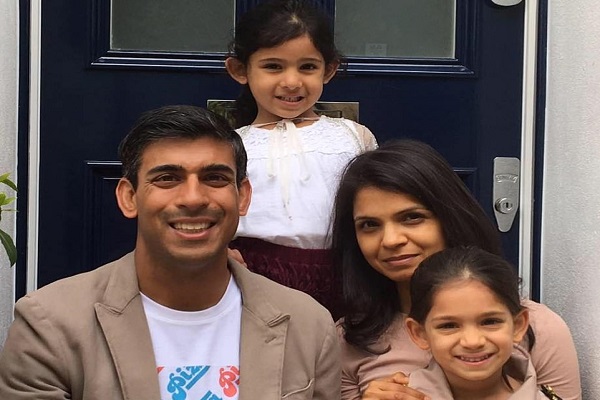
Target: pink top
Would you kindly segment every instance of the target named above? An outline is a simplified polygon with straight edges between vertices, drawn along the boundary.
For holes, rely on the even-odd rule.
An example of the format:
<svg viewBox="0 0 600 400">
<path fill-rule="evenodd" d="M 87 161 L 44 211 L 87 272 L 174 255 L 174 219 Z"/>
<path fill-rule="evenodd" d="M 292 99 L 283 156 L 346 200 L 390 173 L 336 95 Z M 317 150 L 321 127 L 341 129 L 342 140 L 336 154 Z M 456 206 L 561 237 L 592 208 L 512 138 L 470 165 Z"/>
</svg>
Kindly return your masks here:
<svg viewBox="0 0 600 400">
<path fill-rule="evenodd" d="M 550 385 L 563 400 L 581 400 L 581 388 L 577 355 L 570 331 L 562 318 L 544 305 L 525 299 L 522 304 L 529 309 L 531 325 L 535 334 L 536 342 L 531 353 L 531 360 L 537 374 L 538 385 Z M 378 342 L 384 348 L 389 345 L 391 350 L 381 355 L 374 355 L 360 350 L 344 341 L 341 328 L 340 330 L 342 353 L 342 400 L 359 400 L 370 381 L 391 376 L 398 371 L 408 374 L 429 364 L 430 354 L 416 346 L 409 337 L 404 327 L 405 314 L 400 314 Z M 524 348 L 528 348 L 526 340 L 519 345 Z"/>
<path fill-rule="evenodd" d="M 508 400 L 540 400 L 547 399 L 538 388 L 535 371 L 527 354 L 524 350 L 517 346 L 513 354 L 504 367 L 509 375 L 521 382 L 521 386 L 511 394 Z M 420 369 L 410 374 L 409 381 L 409 386 L 420 391 L 433 399 L 442 399 L 449 400 L 453 399 L 453 395 L 442 368 L 433 359 L 426 369 Z"/>
</svg>

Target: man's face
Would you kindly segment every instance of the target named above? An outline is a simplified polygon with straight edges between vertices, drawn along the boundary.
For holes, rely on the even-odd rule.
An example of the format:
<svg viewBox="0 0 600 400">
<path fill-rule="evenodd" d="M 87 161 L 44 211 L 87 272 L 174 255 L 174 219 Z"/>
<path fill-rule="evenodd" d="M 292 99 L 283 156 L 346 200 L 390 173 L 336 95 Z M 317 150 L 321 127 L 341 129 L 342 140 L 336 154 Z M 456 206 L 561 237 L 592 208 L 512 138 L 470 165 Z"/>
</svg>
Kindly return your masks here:
<svg viewBox="0 0 600 400">
<path fill-rule="evenodd" d="M 227 247 L 237 228 L 240 215 L 245 215 L 250 203 L 251 187 L 246 178 L 238 188 L 236 184 L 236 167 L 231 144 L 210 138 L 194 139 L 164 139 L 150 145 L 144 150 L 138 174 L 138 186 L 135 190 L 129 181 L 122 179 L 117 189 L 118 204 L 127 218 L 138 218 L 138 228 L 135 258 L 140 257 L 156 266 L 171 268 L 194 268 L 226 262 Z"/>
</svg>

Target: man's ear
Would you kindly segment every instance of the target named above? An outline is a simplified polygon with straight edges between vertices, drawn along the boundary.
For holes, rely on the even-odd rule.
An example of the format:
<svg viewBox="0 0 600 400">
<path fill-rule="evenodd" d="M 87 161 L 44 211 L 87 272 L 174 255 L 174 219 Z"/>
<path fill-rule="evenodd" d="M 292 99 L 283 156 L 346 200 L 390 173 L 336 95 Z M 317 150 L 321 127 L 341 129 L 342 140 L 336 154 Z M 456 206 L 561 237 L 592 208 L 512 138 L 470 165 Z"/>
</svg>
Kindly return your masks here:
<svg viewBox="0 0 600 400">
<path fill-rule="evenodd" d="M 337 61 L 327 64 L 325 71 L 324 79 L 324 83 L 327 84 L 335 75 L 339 67 L 340 63 L 339 61 Z"/>
<path fill-rule="evenodd" d="M 412 318 L 407 318 L 405 322 L 406 328 L 408 333 L 412 340 L 417 346 L 423 350 L 430 350 L 429 340 L 428 342 L 424 326 L 422 325 Z"/>
<path fill-rule="evenodd" d="M 118 205 L 123 215 L 127 218 L 133 219 L 137 217 L 137 211 L 136 194 L 135 190 L 133 186 L 129 180 L 125 178 L 121 178 L 119 181 L 115 192 Z"/>
<path fill-rule="evenodd" d="M 239 215 L 242 216 L 246 215 L 249 208 L 251 202 L 252 188 L 249 179 L 245 178 L 241 183 L 238 189 L 239 197 Z"/>
<path fill-rule="evenodd" d="M 513 342 L 518 343 L 522 340 L 526 333 L 528 329 L 529 325 L 529 312 L 526 308 L 514 317 L 514 327 Z"/>
<path fill-rule="evenodd" d="M 241 61 L 236 58 L 232 57 L 228 57 L 225 62 L 226 69 L 230 76 L 240 84 L 244 85 L 248 83 L 246 67 Z"/>
</svg>

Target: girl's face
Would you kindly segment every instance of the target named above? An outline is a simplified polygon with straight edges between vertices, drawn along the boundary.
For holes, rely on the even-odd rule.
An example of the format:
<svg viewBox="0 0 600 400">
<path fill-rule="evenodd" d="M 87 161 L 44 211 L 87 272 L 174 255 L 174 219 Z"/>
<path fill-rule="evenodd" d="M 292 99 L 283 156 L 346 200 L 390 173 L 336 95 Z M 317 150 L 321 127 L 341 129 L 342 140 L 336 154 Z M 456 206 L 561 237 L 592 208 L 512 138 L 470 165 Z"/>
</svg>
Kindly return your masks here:
<svg viewBox="0 0 600 400">
<path fill-rule="evenodd" d="M 398 284 L 399 287 L 405 287 L 420 262 L 427 257 L 444 249 L 446 245 L 440 222 L 431 211 L 410 195 L 382 190 L 372 187 L 365 187 L 358 191 L 355 198 L 353 213 L 355 231 L 357 240 L 362 253 L 369 264 L 380 273 Z"/>
<path fill-rule="evenodd" d="M 502 367 L 508 360 L 513 349 L 513 344 L 521 341 L 528 327 L 528 313 L 523 311 L 513 318 L 509 310 L 487 286 L 474 279 L 468 279 L 448 283 L 442 286 L 433 296 L 431 309 L 422 325 L 409 317 L 406 322 L 409 333 L 417 345 L 425 350 L 430 350 L 433 357 L 444 371 L 453 390 L 464 388 L 471 390 L 488 389 L 498 383 L 502 384 Z"/>
<path fill-rule="evenodd" d="M 235 59 L 230 58 L 226 61 L 229 74 L 241 84 L 248 84 L 258 106 L 258 112 L 254 124 L 278 121 L 283 118 L 290 119 L 300 117 L 316 117 L 313 107 L 322 94 L 324 84 L 328 82 L 335 74 L 338 64 L 327 65 L 324 60 L 322 54 L 317 50 L 308 36 L 304 35 L 272 48 L 261 48 L 251 55 L 247 65 L 242 65 Z"/>
</svg>

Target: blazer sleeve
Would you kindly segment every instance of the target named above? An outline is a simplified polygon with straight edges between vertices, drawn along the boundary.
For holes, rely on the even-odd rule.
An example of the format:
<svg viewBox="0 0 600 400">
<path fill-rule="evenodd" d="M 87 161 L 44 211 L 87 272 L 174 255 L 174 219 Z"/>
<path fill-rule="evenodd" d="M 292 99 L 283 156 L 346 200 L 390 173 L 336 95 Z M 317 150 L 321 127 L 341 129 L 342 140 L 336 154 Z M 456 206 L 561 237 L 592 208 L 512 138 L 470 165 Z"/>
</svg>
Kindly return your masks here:
<svg viewBox="0 0 600 400">
<path fill-rule="evenodd" d="M 335 326 L 332 320 L 328 321 L 327 330 L 316 365 L 315 378 L 315 389 L 313 395 L 313 400 L 323 400 L 340 399 L 340 384 L 341 380 L 340 355 L 340 349 Z"/>
<path fill-rule="evenodd" d="M 0 354 L 0 399 L 25 400 L 41 399 L 56 400 L 70 399 L 71 395 L 69 391 L 68 374 L 65 368 L 68 364 L 64 357 L 66 353 L 66 348 L 62 337 L 47 315 L 43 308 L 34 298 L 27 296 L 17 302 L 15 308 L 15 319 L 9 329 L 7 338 Z"/>
<path fill-rule="evenodd" d="M 563 400 L 581 400 L 581 388 L 580 375 L 577 355 L 573 339 L 569 329 L 564 320 L 557 314 L 543 304 L 528 301 L 523 303 L 530 310 L 530 323 L 535 335 L 535 344 L 531 351 L 531 359 L 537 374 L 537 381 L 539 385 L 550 385 Z"/>
</svg>

